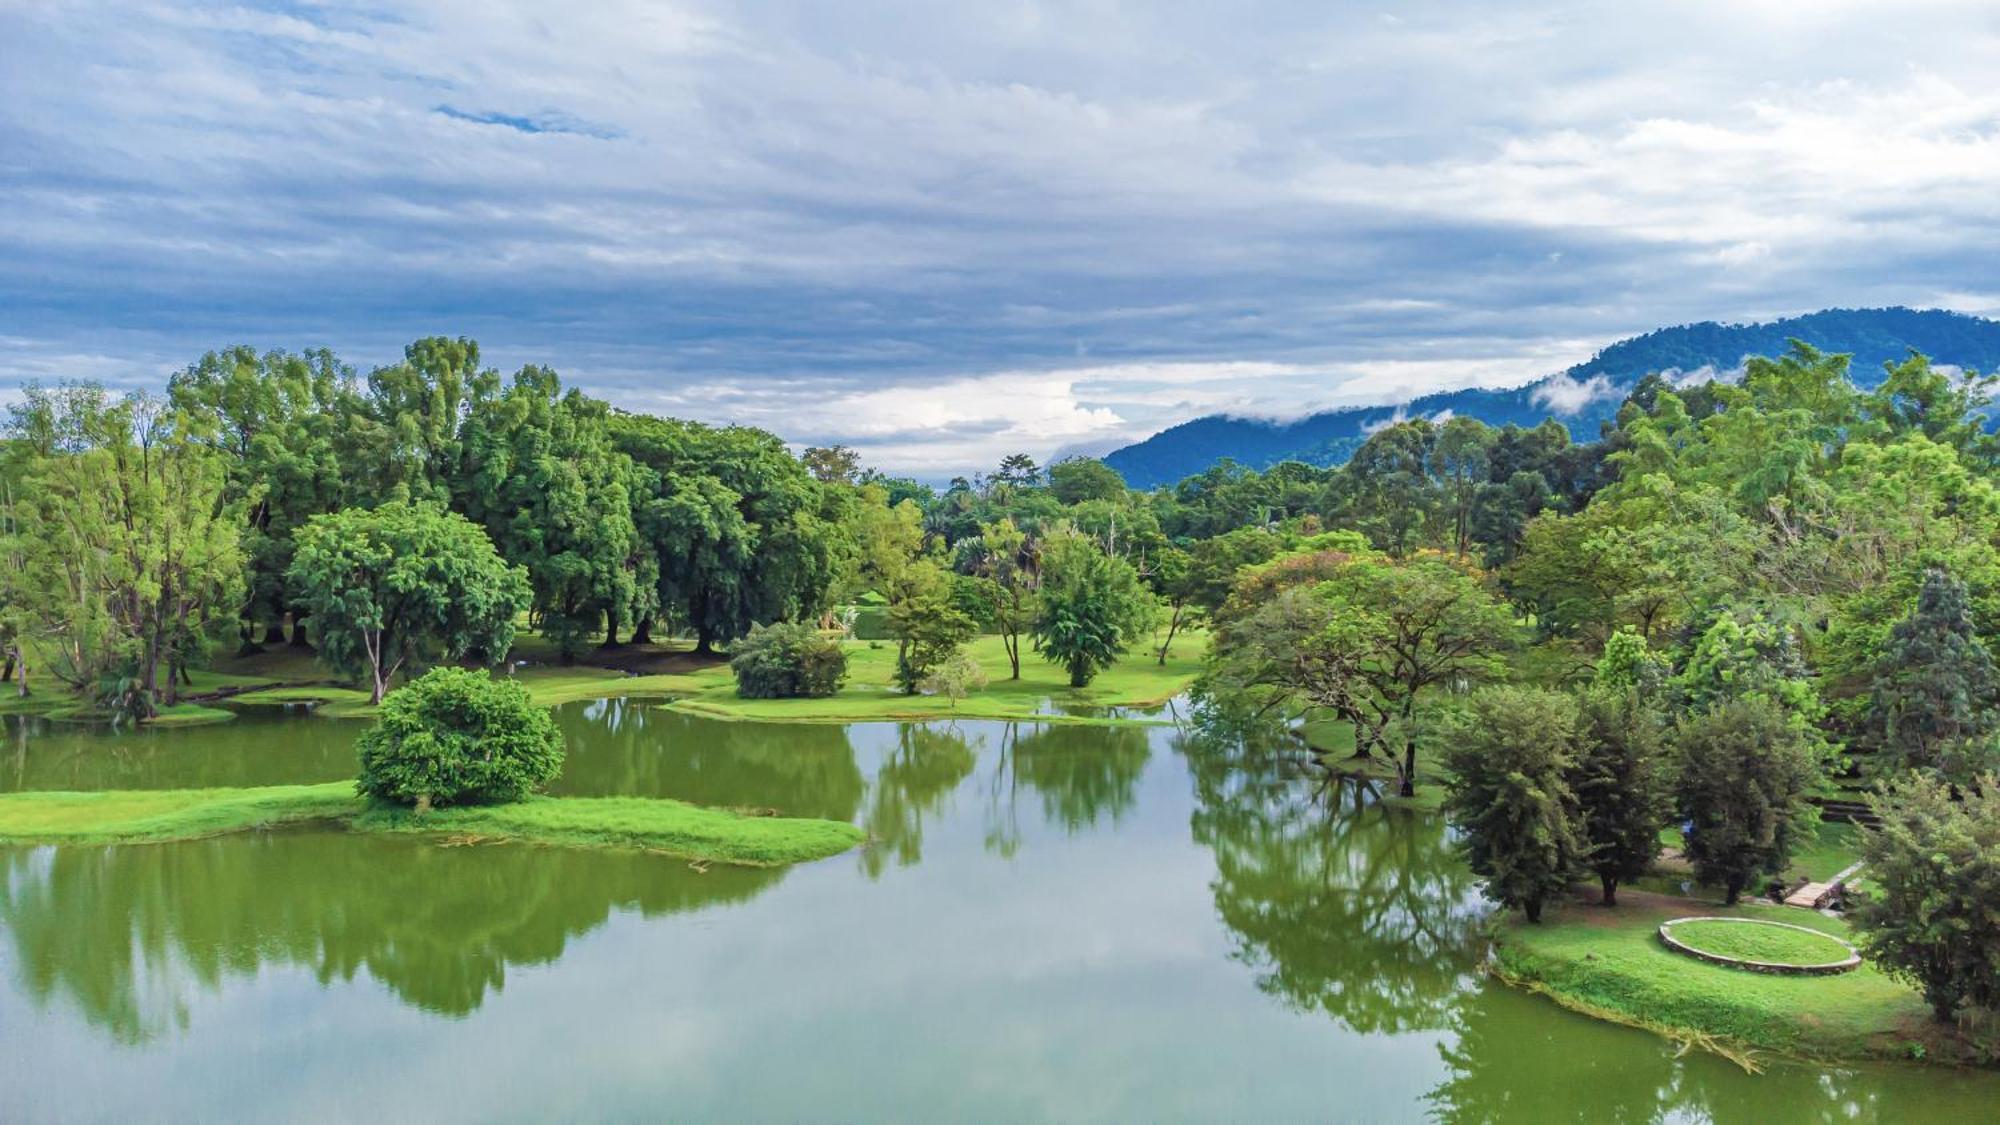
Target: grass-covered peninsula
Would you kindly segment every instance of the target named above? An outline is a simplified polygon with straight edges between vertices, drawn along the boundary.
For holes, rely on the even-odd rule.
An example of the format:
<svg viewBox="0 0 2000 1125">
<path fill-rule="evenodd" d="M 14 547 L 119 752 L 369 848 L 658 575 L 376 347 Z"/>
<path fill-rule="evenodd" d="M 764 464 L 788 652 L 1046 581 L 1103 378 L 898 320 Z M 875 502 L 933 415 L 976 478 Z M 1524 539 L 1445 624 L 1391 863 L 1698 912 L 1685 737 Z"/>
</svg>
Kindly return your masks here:
<svg viewBox="0 0 2000 1125">
<path fill-rule="evenodd" d="M 864 834 L 853 825 L 817 819 L 756 816 L 662 799 L 537 797 L 517 804 L 436 809 L 422 814 L 374 806 L 357 796 L 350 781 L 315 785 L 146 791 L 29 792 L 0 795 L 0 843 L 110 844 L 171 842 L 306 822 L 338 823 L 353 831 L 415 833 L 461 840 L 521 842 L 556 846 L 634 848 L 697 860 L 753 866 L 773 866 L 824 858 L 860 844 Z"/>
<path fill-rule="evenodd" d="M 1846 922 L 1808 910 L 1758 904 L 1725 907 L 1712 902 L 1627 890 L 1615 909 L 1578 899 L 1550 912 L 1538 926 L 1510 916 L 1496 924 L 1493 967 L 1502 980 L 1544 994 L 1575 1011 L 1643 1028 L 1722 1053 L 1754 1067 L 1760 1054 L 1826 1060 L 1923 1058 L 1938 1061 L 1990 1062 L 1989 1049 L 1952 1027 L 1935 1022 L 1921 994 L 1866 961 L 1856 970 L 1834 976 L 1782 976 L 1708 963 L 1667 949 L 1656 934 L 1662 921 L 1693 915 L 1757 918 L 1808 927 L 1847 941 L 1854 940 Z"/>
</svg>

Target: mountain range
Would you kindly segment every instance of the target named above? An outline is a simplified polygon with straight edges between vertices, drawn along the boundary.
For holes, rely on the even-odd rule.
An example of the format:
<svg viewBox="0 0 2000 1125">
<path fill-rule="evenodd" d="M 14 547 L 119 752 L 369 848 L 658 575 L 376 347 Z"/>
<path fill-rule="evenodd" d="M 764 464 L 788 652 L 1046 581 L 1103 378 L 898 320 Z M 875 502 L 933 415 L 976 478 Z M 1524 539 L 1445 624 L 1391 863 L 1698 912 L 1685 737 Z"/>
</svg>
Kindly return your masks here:
<svg viewBox="0 0 2000 1125">
<path fill-rule="evenodd" d="M 2000 321 L 1945 311 L 1897 308 L 1833 309 L 1755 324 L 1700 323 L 1663 328 L 1609 345 L 1589 360 L 1518 388 L 1470 389 L 1425 395 L 1402 403 L 1328 410 L 1286 422 L 1214 414 L 1184 422 L 1102 458 L 1136 488 L 1169 485 L 1227 458 L 1261 469 L 1288 459 L 1326 466 L 1344 462 L 1370 433 L 1402 417 L 1471 416 L 1496 426 L 1512 423 L 1531 427 L 1552 416 L 1566 424 L 1578 440 L 1594 440 L 1601 424 L 1612 417 L 1633 383 L 1650 372 L 1692 374 L 1707 369 L 1725 377 L 1739 370 L 1747 356 L 1780 354 L 1797 338 L 1826 352 L 1852 354 L 1852 377 L 1864 388 L 1881 382 L 1884 363 L 1900 361 L 1914 348 L 1938 363 L 1990 372 L 2000 367 Z"/>
</svg>

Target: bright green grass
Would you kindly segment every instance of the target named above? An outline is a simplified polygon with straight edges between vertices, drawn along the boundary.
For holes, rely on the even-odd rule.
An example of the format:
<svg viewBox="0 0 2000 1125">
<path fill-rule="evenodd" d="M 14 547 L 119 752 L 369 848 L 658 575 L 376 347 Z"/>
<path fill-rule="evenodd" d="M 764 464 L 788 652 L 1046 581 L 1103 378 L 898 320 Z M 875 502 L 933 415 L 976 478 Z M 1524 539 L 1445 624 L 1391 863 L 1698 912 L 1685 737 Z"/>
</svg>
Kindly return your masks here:
<svg viewBox="0 0 2000 1125">
<path fill-rule="evenodd" d="M 632 676 L 612 669 L 574 666 L 523 668 L 514 677 L 528 687 L 531 698 L 539 705 L 552 706 L 562 703 L 616 696 L 677 695 L 701 690 L 711 682 L 700 675 L 664 674 Z M 725 666 L 721 674 L 728 676 Z"/>
<path fill-rule="evenodd" d="M 845 686 L 834 696 L 815 699 L 748 700 L 737 697 L 730 670 L 723 664 L 682 678 L 700 686 L 672 707 L 721 718 L 784 721 L 840 721 L 914 719 L 953 717 L 1050 721 L 1121 722 L 1144 721 L 1105 713 L 1116 708 L 1154 709 L 1187 689 L 1196 676 L 1208 641 L 1205 634 L 1197 633 L 1176 639 L 1174 651 L 1164 666 L 1157 664 L 1156 650 L 1136 649 L 1080 691 L 1069 688 L 1066 673 L 1029 650 L 1022 653 L 1021 680 L 1013 680 L 1001 637 L 983 636 L 968 644 L 968 651 L 985 669 L 990 683 L 955 703 L 943 697 L 905 694 L 894 683 L 895 647 L 893 642 L 847 642 L 849 675 Z"/>
<path fill-rule="evenodd" d="M 1787 871 L 1802 874 L 1812 881 L 1826 881 L 1860 860 L 1859 830 L 1851 823 L 1827 821 L 1820 824 L 1816 840 L 1796 853 L 1787 867 Z"/>
<path fill-rule="evenodd" d="M 698 859 L 752 866 L 774 866 L 828 857 L 850 849 L 863 839 L 863 832 L 852 824 L 818 819 L 750 816 L 731 811 L 701 807 L 669 799 L 617 798 L 535 798 L 518 804 L 439 809 L 420 815 L 403 810 L 374 808 L 354 819 L 354 827 L 367 831 L 421 832 L 480 840 L 515 840 L 552 845 L 632 847 Z"/>
<path fill-rule="evenodd" d="M 181 790 L 125 790 L 94 792 L 24 792 L 0 795 L 0 843 L 95 843 L 150 842 L 198 838 L 295 821 L 322 819 L 357 813 L 362 806 L 350 781 L 315 785 Z"/>
<path fill-rule="evenodd" d="M 1783 926 L 1749 924 L 1741 922 L 1699 920 L 1676 924 L 1670 929 L 1671 937 L 1682 944 L 1702 952 L 1735 959 L 1783 965 L 1813 966 L 1844 961 L 1850 956 L 1850 950 L 1834 939 L 1816 931 L 1808 932 Z"/>
<path fill-rule="evenodd" d="M 0 795 L 0 843 L 108 844 L 188 840 L 301 821 L 345 821 L 353 830 L 409 833 L 566 846 L 639 848 L 700 860 L 755 866 L 771 866 L 821 858 L 847 850 L 862 841 L 863 832 L 851 824 L 816 819 L 755 816 L 661 799 L 625 798 L 537 798 L 515 805 L 440 809 L 424 814 L 368 806 L 348 781 L 314 785 L 232 789 L 77 792 L 31 792 Z"/>
<path fill-rule="evenodd" d="M 181 703 L 171 706 L 159 708 L 156 714 L 146 721 L 146 725 L 158 727 L 200 725 L 232 721 L 237 717 L 234 713 L 224 709 L 210 707 L 194 703 Z"/>
<path fill-rule="evenodd" d="M 1796 908 L 1749 905 L 1732 908 L 1629 891 L 1616 909 L 1574 904 L 1552 914 L 1538 927 L 1514 917 L 1500 923 L 1496 939 L 1496 966 L 1502 977 L 1543 992 L 1580 1011 L 1741 1053 L 1746 1047 L 1805 1057 L 1842 1058 L 1902 1056 L 1911 1042 L 1922 1042 L 1933 1059 L 1965 1058 L 1973 1049 L 1933 1023 L 1921 995 L 1865 962 L 1858 970 L 1834 976 L 1783 976 L 1755 973 L 1701 961 L 1667 949 L 1655 936 L 1661 921 L 1693 914 L 1762 918 L 1805 926 L 1850 939 L 1845 922 Z"/>
</svg>

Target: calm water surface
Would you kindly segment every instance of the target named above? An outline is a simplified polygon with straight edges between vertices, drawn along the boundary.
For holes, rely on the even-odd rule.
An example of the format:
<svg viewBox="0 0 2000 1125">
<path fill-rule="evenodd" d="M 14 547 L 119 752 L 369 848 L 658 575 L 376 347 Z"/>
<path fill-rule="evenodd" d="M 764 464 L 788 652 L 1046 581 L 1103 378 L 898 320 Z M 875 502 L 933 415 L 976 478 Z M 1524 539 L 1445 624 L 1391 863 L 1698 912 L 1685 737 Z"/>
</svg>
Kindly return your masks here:
<svg viewBox="0 0 2000 1125">
<path fill-rule="evenodd" d="M 2000 1111 L 2000 1077 L 1944 1071 L 1776 1069 L 1758 1076 L 1489 983 L 1475 972 L 1480 907 L 1435 818 L 1376 806 L 1368 794 L 1324 786 L 1294 762 L 1174 730 L 977 722 L 838 726 L 725 723 L 618 700 L 559 709 L 571 749 L 561 793 L 663 796 L 856 821 L 876 840 L 864 851 L 783 871 L 708 870 L 659 857 L 509 846 L 458 848 L 311 828 L 162 846 L 0 850 L 0 1119 L 1213 1119 L 1606 1121 L 1993 1120 Z M 226 727 L 116 735 L 14 721 L 0 761 L 0 789 L 264 784 L 349 777 L 356 724 L 265 710 Z"/>
</svg>

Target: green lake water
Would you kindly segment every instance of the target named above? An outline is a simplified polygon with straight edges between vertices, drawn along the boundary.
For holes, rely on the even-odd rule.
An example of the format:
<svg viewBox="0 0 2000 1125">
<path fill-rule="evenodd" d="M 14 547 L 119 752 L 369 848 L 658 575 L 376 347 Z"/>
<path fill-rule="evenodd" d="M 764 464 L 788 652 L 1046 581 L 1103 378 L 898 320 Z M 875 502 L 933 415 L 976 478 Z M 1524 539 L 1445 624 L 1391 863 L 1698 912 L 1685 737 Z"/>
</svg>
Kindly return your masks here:
<svg viewBox="0 0 2000 1125">
<path fill-rule="evenodd" d="M 866 850 L 787 870 L 695 869 L 659 856 L 510 846 L 443 847 L 419 840 L 300 828 L 167 846 L 0 849 L 0 1120 L 955 1120 L 1978 1121 L 2000 1116 L 2000 1075 L 1908 1068 L 1772 1068 L 1760 1076 L 1496 985 L 1476 973 L 1481 906 L 1436 817 L 1379 806 L 1367 792 L 1325 785 L 1294 760 L 1165 728 L 997 723 L 782 725 L 705 721 L 632 700 L 560 707 L 571 754 L 559 793 L 661 796 L 855 821 L 875 838 Z M 357 723 L 263 709 L 225 726 L 118 734 L 12 719 L 0 755 L 0 790 L 266 784 L 350 777 Z"/>
</svg>

